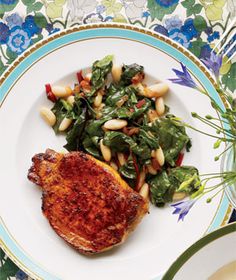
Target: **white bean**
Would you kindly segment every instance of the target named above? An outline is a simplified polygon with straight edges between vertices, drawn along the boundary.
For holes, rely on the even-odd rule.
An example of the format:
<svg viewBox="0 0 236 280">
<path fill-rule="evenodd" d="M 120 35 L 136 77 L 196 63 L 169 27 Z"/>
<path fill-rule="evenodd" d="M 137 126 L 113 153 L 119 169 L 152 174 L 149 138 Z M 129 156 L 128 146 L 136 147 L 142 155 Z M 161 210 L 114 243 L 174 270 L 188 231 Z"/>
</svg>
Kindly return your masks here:
<svg viewBox="0 0 236 280">
<path fill-rule="evenodd" d="M 139 192 L 139 193 L 144 199 L 148 199 L 149 193 L 149 185 L 146 183 L 144 183 L 141 188 Z"/>
<path fill-rule="evenodd" d="M 151 152 L 151 157 L 155 158 L 156 156 L 156 152 L 157 151 L 153 150 Z"/>
<path fill-rule="evenodd" d="M 164 95 L 168 92 L 169 88 L 169 86 L 165 83 L 158 83 L 147 87 L 145 90 L 144 95 L 150 98 L 156 97 L 154 98 L 160 97 Z"/>
<path fill-rule="evenodd" d="M 101 91 L 99 91 L 94 99 L 94 106 L 97 107 L 101 107 L 99 106 L 103 103 L 102 102 L 103 95 Z"/>
<path fill-rule="evenodd" d="M 73 105 L 75 101 L 75 97 L 72 95 L 67 98 L 67 102 L 72 106 Z"/>
<path fill-rule="evenodd" d="M 125 157 L 123 153 L 117 153 L 118 160 L 120 165 L 123 166 L 126 162 L 126 161 Z"/>
<path fill-rule="evenodd" d="M 182 192 L 175 192 L 172 199 L 174 201 L 178 201 L 184 199 L 186 197 L 186 193 Z"/>
<path fill-rule="evenodd" d="M 110 162 L 110 166 L 115 170 L 117 171 L 118 169 L 118 167 L 115 162 L 111 161 L 113 162 Z"/>
<path fill-rule="evenodd" d="M 69 127 L 72 122 L 72 119 L 67 118 L 65 117 L 60 124 L 58 130 L 62 132 L 63 131 L 64 131 Z"/>
<path fill-rule="evenodd" d="M 52 86 L 51 88 L 54 95 L 60 98 L 65 97 L 67 97 L 71 95 L 73 91 L 72 91 L 71 87 L 67 86 L 66 87 L 60 86 Z"/>
<path fill-rule="evenodd" d="M 139 83 L 131 85 L 136 89 L 137 89 L 139 94 L 141 95 L 145 95 L 145 88 L 142 83 Z"/>
<path fill-rule="evenodd" d="M 49 109 L 45 107 L 42 107 L 40 110 L 40 114 L 45 121 L 51 126 L 53 126 L 56 122 L 56 117 L 54 113 Z"/>
<path fill-rule="evenodd" d="M 120 65 L 113 65 L 112 67 L 112 71 L 111 71 L 114 82 L 119 82 L 121 77 L 122 71 L 122 66 Z"/>
<path fill-rule="evenodd" d="M 147 169 L 150 174 L 155 175 L 157 174 L 157 170 L 155 170 L 153 166 L 150 164 L 148 166 L 147 164 Z"/>
<path fill-rule="evenodd" d="M 156 148 L 156 153 L 155 153 L 156 155 L 156 159 L 161 167 L 162 166 L 163 166 L 165 162 L 165 159 L 163 151 L 161 147 L 160 146 L 157 150 Z"/>
<path fill-rule="evenodd" d="M 110 120 L 104 123 L 104 128 L 111 130 L 118 130 L 124 128 L 128 124 L 126 120 L 118 119 L 114 119 Z"/>
<path fill-rule="evenodd" d="M 149 109 L 147 113 L 148 118 L 150 122 L 154 122 L 157 118 L 158 120 L 158 115 L 156 111 L 157 110 Z"/>
<path fill-rule="evenodd" d="M 138 191 L 140 190 L 144 183 L 145 182 L 146 174 L 145 170 L 143 170 L 140 172 L 139 179 L 137 187 Z"/>
<path fill-rule="evenodd" d="M 157 114 L 160 116 L 164 114 L 165 112 L 165 108 L 164 99 L 161 97 L 157 98 L 156 98 L 155 102 L 155 106 Z"/>
<path fill-rule="evenodd" d="M 100 147 L 102 155 L 105 161 L 109 162 L 111 159 L 112 154 L 111 153 L 111 149 L 107 146 L 103 144 L 103 139 L 101 139 L 100 142 Z"/>
</svg>

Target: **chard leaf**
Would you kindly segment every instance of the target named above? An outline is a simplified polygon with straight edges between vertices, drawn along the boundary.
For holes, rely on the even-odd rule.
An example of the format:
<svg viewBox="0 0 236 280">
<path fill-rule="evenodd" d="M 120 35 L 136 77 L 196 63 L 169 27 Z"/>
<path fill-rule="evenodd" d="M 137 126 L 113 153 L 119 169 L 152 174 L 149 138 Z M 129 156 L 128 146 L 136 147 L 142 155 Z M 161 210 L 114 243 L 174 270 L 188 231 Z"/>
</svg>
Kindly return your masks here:
<svg viewBox="0 0 236 280">
<path fill-rule="evenodd" d="M 143 73 L 144 69 L 144 67 L 135 63 L 135 64 L 128 65 L 124 65 L 122 68 L 122 72 L 121 79 L 119 84 L 122 86 L 126 86 L 131 84 L 132 79 L 135 75 L 139 73 Z"/>
<path fill-rule="evenodd" d="M 88 121 L 87 125 L 85 129 L 85 130 L 90 136 L 90 137 L 94 136 L 98 136 L 100 137 L 104 135 L 104 131 L 102 129 L 102 125 L 107 121 L 111 119 L 109 116 L 96 120 L 92 120 Z"/>
<path fill-rule="evenodd" d="M 93 63 L 92 69 L 92 73 L 91 82 L 92 88 L 90 94 L 88 94 L 88 96 L 92 97 L 94 93 L 105 85 L 105 81 L 107 77 L 107 76 L 111 71 L 113 63 L 112 62 L 113 56 L 110 55 L 105 57 L 102 60 L 96 61 Z"/>
<path fill-rule="evenodd" d="M 130 179 L 135 180 L 137 176 L 134 166 L 134 164 L 132 158 L 129 158 L 127 162 L 122 166 L 119 169 L 119 173 L 126 179 Z"/>
<path fill-rule="evenodd" d="M 184 191 L 188 194 L 191 194 L 196 191 L 197 191 L 200 185 L 200 181 L 198 173 L 198 171 L 195 167 L 189 166 L 179 166 L 181 167 L 176 167 L 169 170 L 169 177 L 172 184 L 178 192 Z"/>
<path fill-rule="evenodd" d="M 174 195 L 175 188 L 172 186 L 167 173 L 164 169 L 163 171 L 159 173 L 149 180 L 148 181 L 149 187 L 150 185 L 151 202 L 155 205 L 159 207 L 165 206 L 163 205 L 167 202 L 168 202 L 172 201 L 173 193 Z"/>
<path fill-rule="evenodd" d="M 63 103 L 59 100 L 57 100 L 52 109 L 51 109 L 54 114 L 55 114 L 56 118 L 56 122 L 54 126 L 53 127 L 55 133 L 58 134 L 59 132 L 59 127 L 62 121 L 66 116 L 67 115 L 67 111 L 63 105 Z"/>
<path fill-rule="evenodd" d="M 186 146 L 189 147 L 190 140 L 187 134 L 186 135 L 185 127 L 181 125 L 177 125 L 175 122 L 168 118 L 164 118 L 159 121 L 154 123 L 155 124 L 151 127 L 159 134 L 159 142 L 164 152 L 166 162 L 170 164 L 171 166 L 175 166 L 175 163 L 179 154 Z"/>
<path fill-rule="evenodd" d="M 67 134 L 66 138 L 67 144 L 63 146 L 69 151 L 74 151 L 79 150 L 82 143 L 81 142 L 81 137 L 83 133 L 84 129 L 87 119 L 86 114 L 87 116 L 87 107 L 82 108 L 82 112 L 79 116 L 74 123 L 72 127 Z"/>
</svg>

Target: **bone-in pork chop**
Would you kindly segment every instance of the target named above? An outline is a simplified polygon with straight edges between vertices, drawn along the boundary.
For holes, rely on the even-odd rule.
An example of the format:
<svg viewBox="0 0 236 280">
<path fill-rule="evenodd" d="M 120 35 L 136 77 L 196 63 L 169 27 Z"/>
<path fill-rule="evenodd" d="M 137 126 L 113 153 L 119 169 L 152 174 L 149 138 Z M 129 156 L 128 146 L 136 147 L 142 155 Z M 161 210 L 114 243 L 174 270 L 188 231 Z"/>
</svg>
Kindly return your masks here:
<svg viewBox="0 0 236 280">
<path fill-rule="evenodd" d="M 127 184 L 119 175 L 116 171 L 106 164 L 88 155 L 81 152 L 72 152 L 65 154 L 48 149 L 45 153 L 37 154 L 32 158 L 33 164 L 29 171 L 28 176 L 29 180 L 40 186 L 43 190 L 42 207 L 42 211 L 57 234 L 79 251 L 85 254 L 98 253 L 109 249 L 123 242 L 134 229 L 148 210 L 148 202 L 131 188 Z"/>
</svg>

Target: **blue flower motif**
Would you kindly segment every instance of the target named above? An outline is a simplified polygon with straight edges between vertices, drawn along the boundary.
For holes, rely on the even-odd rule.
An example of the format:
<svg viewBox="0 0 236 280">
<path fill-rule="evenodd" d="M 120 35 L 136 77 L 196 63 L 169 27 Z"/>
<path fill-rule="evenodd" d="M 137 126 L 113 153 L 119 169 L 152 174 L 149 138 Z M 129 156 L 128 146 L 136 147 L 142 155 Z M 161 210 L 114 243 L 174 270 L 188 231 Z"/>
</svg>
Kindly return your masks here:
<svg viewBox="0 0 236 280">
<path fill-rule="evenodd" d="M 27 32 L 29 35 L 31 37 L 42 32 L 42 29 L 38 27 L 35 23 L 34 18 L 32 15 L 30 15 L 25 18 L 25 22 L 22 25 L 23 30 L 27 31 Z"/>
<path fill-rule="evenodd" d="M 47 32 L 48 30 L 49 35 L 53 34 L 61 30 L 59 28 L 55 28 L 54 29 L 53 24 L 50 24 L 48 23 L 45 28 L 46 28 Z"/>
<path fill-rule="evenodd" d="M 96 12 L 100 14 L 104 12 L 105 12 L 106 8 L 104 5 L 98 5 L 96 8 Z"/>
<path fill-rule="evenodd" d="M 18 270 L 15 276 L 17 280 L 27 280 L 28 278 L 27 274 L 21 270 Z"/>
<path fill-rule="evenodd" d="M 180 63 L 182 68 L 182 72 L 176 69 L 172 69 L 178 78 L 172 79 L 168 79 L 174 83 L 186 86 L 192 88 L 197 88 L 197 86 L 192 77 L 189 73 L 186 67 L 181 63 Z"/>
<path fill-rule="evenodd" d="M 173 204 L 171 204 L 175 209 L 173 213 L 171 214 L 177 214 L 179 215 L 178 220 L 178 221 L 181 220 L 183 221 L 185 216 L 187 215 L 189 211 L 192 207 L 196 201 L 197 200 L 192 199 L 188 199 L 190 200 L 183 201 Z"/>
<path fill-rule="evenodd" d="M 210 35 L 213 31 L 212 27 L 210 27 L 208 26 L 205 31 L 206 34 L 209 35 Z"/>
<path fill-rule="evenodd" d="M 189 40 L 193 39 L 193 38 L 198 36 L 199 34 L 195 27 L 193 23 L 193 19 L 190 18 L 188 19 L 184 22 L 184 24 L 181 28 L 181 30 L 185 35 L 188 39 Z"/>
<path fill-rule="evenodd" d="M 7 41 L 10 34 L 10 32 L 9 27 L 5 24 L 1 22 L 0 23 L 0 44 L 5 44 Z"/>
<path fill-rule="evenodd" d="M 219 75 L 219 71 L 222 64 L 222 57 L 223 57 L 222 55 L 218 55 L 214 52 L 211 52 L 211 54 L 210 58 L 201 59 L 201 60 L 213 73 L 218 80 Z"/>
<path fill-rule="evenodd" d="M 156 3 L 163 7 L 166 7 L 167 8 L 176 4 L 180 1 L 178 0 L 156 0 Z"/>
<path fill-rule="evenodd" d="M 168 37 L 169 33 L 168 35 L 168 31 L 164 26 L 157 24 L 154 29 L 154 31 L 155 31 L 164 35 Z"/>
<path fill-rule="evenodd" d="M 176 15 L 174 16 L 173 16 L 165 20 L 165 26 L 168 31 L 170 31 L 174 29 L 181 29 L 182 24 L 182 20 Z"/>
<path fill-rule="evenodd" d="M 114 17 L 110 16 L 108 16 L 103 20 L 106 22 L 112 22 Z"/>
<path fill-rule="evenodd" d="M 201 59 L 202 58 L 209 58 L 211 54 L 212 49 L 211 48 L 209 45 L 210 44 L 205 44 L 207 45 L 203 45 L 201 48 L 200 54 L 199 58 Z"/>
<path fill-rule="evenodd" d="M 8 24 L 9 28 L 13 28 L 15 26 L 20 26 L 21 28 L 23 21 L 23 20 L 19 15 L 18 13 L 14 13 L 12 14 L 7 17 L 6 18 L 7 26 Z"/>
<path fill-rule="evenodd" d="M 209 35 L 208 35 L 207 39 L 209 43 L 210 43 L 216 39 L 219 39 L 220 37 L 220 36 L 219 32 L 215 31 L 211 34 Z"/>
<path fill-rule="evenodd" d="M 0 4 L 9 5 L 15 4 L 17 1 L 18 0 L 0 0 Z"/>
<path fill-rule="evenodd" d="M 178 29 L 174 29 L 169 32 L 169 37 L 176 41 L 182 45 L 186 48 L 188 48 L 190 45 L 190 43 L 188 39 L 184 33 L 182 33 L 182 31 Z"/>
<path fill-rule="evenodd" d="M 11 32 L 7 42 L 8 47 L 14 52 L 18 54 L 20 54 L 25 50 L 28 48 L 31 43 L 30 36 L 26 31 L 21 28 L 17 26 L 12 29 L 11 28 Z"/>
<path fill-rule="evenodd" d="M 146 12 L 143 12 L 142 17 L 146 18 L 145 17 L 147 18 L 148 16 L 149 18 L 150 14 L 148 11 L 144 11 Z"/>
</svg>

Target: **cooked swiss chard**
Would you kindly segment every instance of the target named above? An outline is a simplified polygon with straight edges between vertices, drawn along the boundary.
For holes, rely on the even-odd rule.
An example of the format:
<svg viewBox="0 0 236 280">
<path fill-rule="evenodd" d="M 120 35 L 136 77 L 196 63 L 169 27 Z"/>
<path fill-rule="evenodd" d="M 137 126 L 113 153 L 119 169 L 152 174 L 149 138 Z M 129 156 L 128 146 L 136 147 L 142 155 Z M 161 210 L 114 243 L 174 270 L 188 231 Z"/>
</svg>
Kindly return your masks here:
<svg viewBox="0 0 236 280">
<path fill-rule="evenodd" d="M 80 72 L 78 76 L 78 82 L 70 95 L 57 97 L 57 92 L 51 92 L 50 96 L 54 95 L 52 100 L 56 101 L 52 109 L 56 119 L 53 127 L 56 134 L 65 133 L 67 142 L 64 147 L 69 151 L 82 150 L 101 160 L 104 160 L 111 164 L 132 187 L 139 191 L 145 182 L 149 184 L 151 202 L 157 206 L 162 206 L 167 202 L 172 201 L 175 192 L 184 192 L 189 195 L 193 193 L 199 189 L 198 169 L 188 166 L 180 166 L 185 148 L 189 150 L 191 143 L 184 126 L 180 122 L 176 123 L 166 114 L 168 107 L 164 105 L 163 96 L 169 88 L 159 83 L 150 87 L 146 86 L 144 82 L 144 67 L 137 64 L 124 65 L 119 68 L 113 66 L 112 56 L 107 56 L 93 63 L 90 78 L 84 77 Z M 162 104 L 161 108 L 157 108 L 157 104 Z"/>
<path fill-rule="evenodd" d="M 195 167 L 189 166 L 179 166 L 181 167 L 170 168 L 162 171 L 155 176 L 151 177 L 148 181 L 150 187 L 151 199 L 152 203 L 158 206 L 163 206 L 167 202 L 171 202 L 175 192 L 183 192 L 187 195 L 190 195 L 199 189 L 200 185 L 199 174 L 198 176 L 198 171 Z"/>
</svg>

